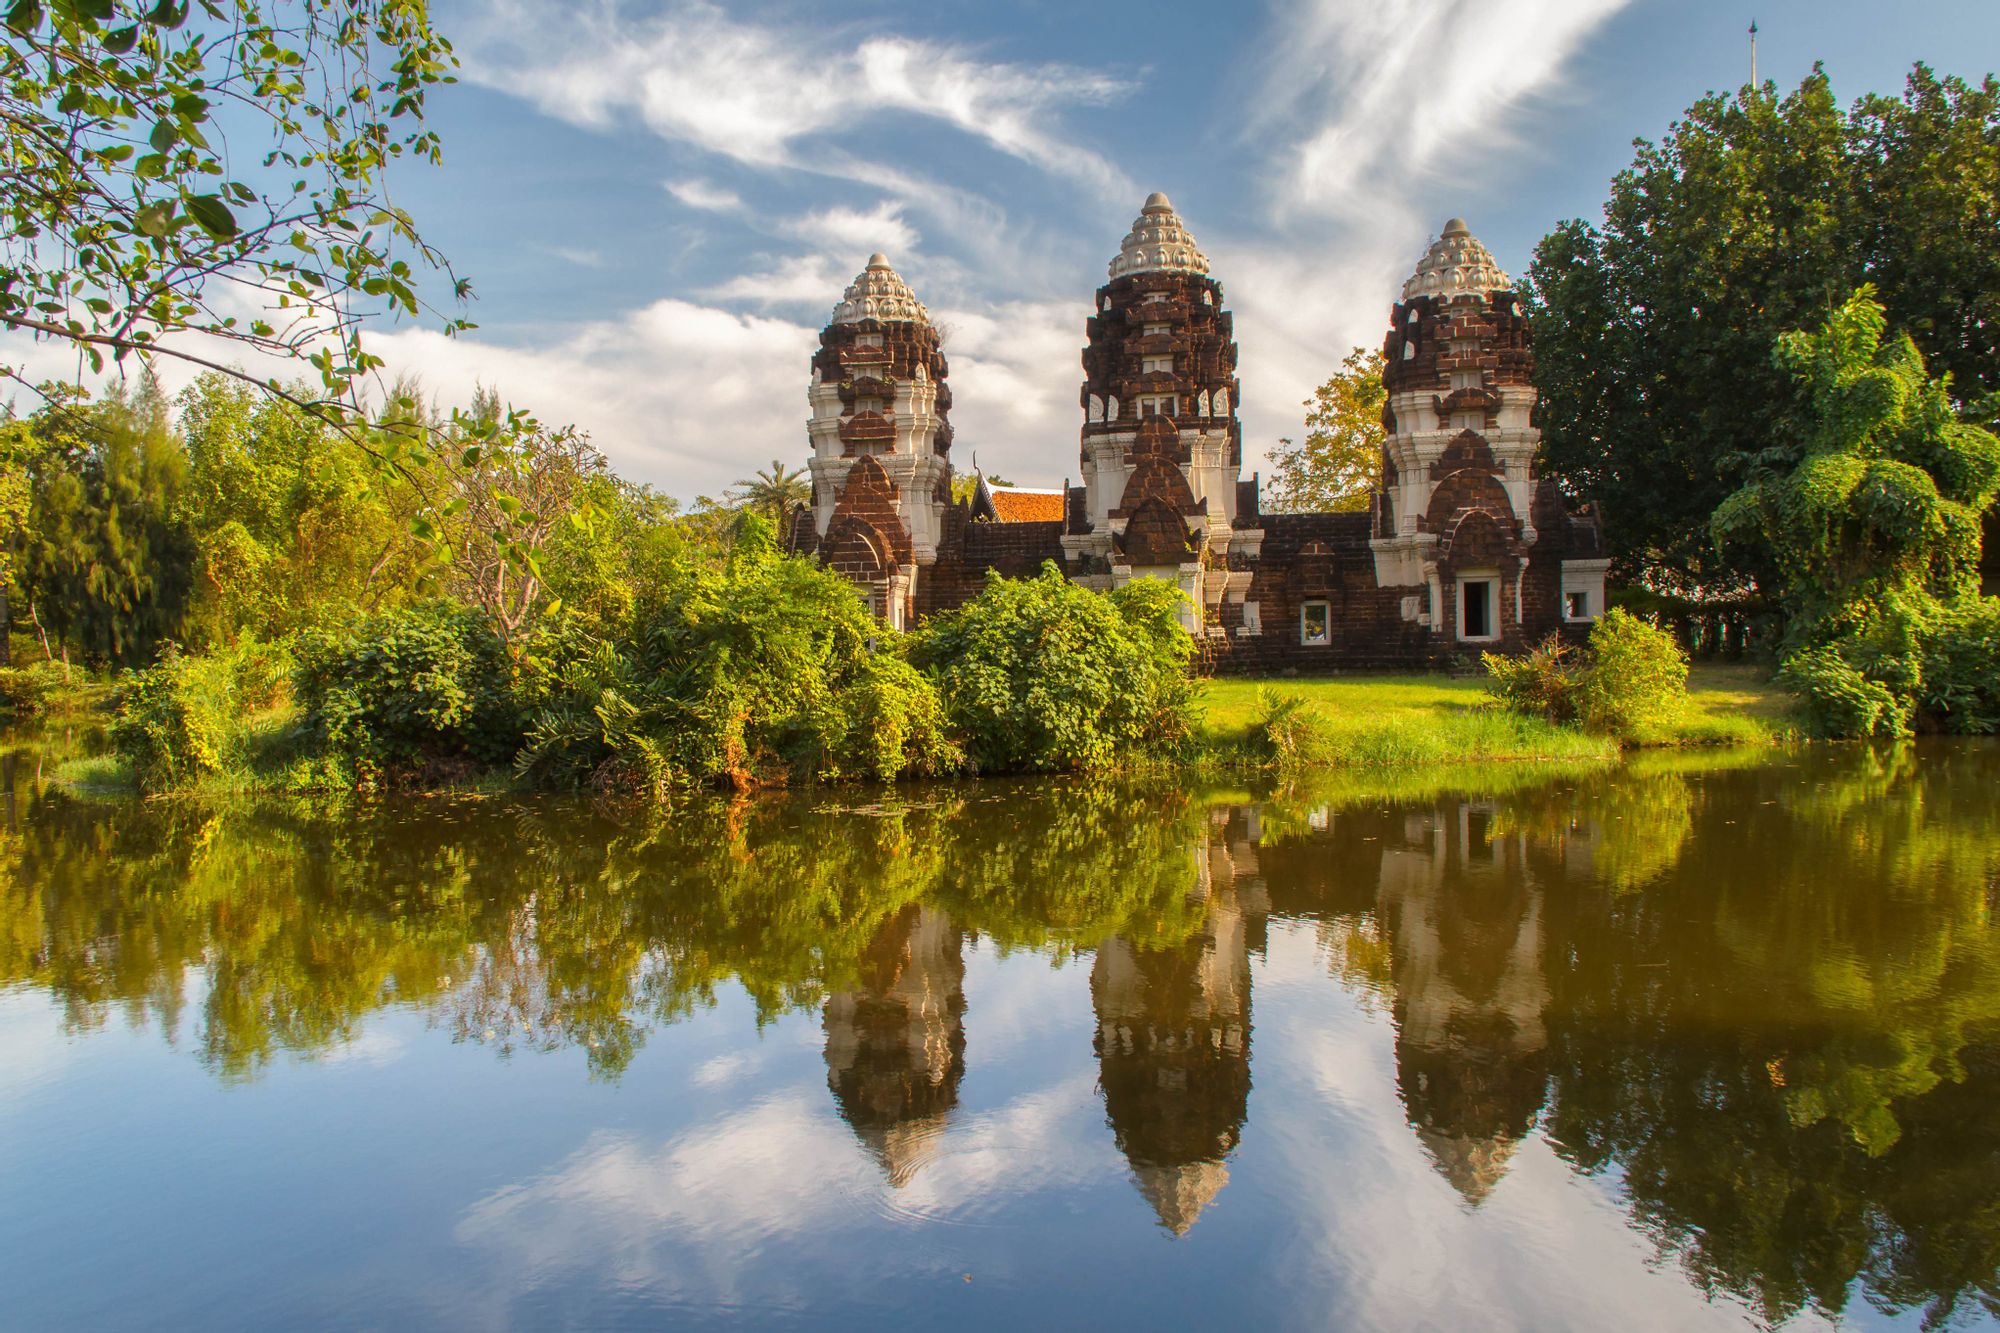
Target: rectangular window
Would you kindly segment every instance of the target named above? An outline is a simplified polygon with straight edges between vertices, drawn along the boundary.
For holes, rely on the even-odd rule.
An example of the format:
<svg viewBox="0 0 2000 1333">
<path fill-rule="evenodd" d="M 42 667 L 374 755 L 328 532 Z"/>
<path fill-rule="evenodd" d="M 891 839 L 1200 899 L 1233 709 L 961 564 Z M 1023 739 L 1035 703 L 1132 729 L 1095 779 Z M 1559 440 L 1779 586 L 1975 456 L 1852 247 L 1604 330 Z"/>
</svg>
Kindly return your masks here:
<svg viewBox="0 0 2000 1333">
<path fill-rule="evenodd" d="M 1167 335 L 1171 327 L 1166 323 L 1147 323 L 1142 326 L 1142 335 L 1148 336 Z"/>
<path fill-rule="evenodd" d="M 1175 398 L 1171 395 L 1152 395 L 1139 398 L 1140 416 L 1172 415 Z"/>
<path fill-rule="evenodd" d="M 1261 610 L 1260 603 L 1253 601 L 1245 601 L 1242 606 L 1242 633 L 1246 636 L 1257 636 L 1261 634 Z"/>
<path fill-rule="evenodd" d="M 1467 640 L 1484 640 L 1498 637 L 1495 627 L 1494 605 L 1496 581 L 1489 579 L 1464 580 L 1460 584 L 1460 638 Z"/>
<path fill-rule="evenodd" d="M 1142 373 L 1166 373 L 1171 374 L 1173 370 L 1173 356 L 1169 356 L 1147 357 L 1142 359 Z"/>
<path fill-rule="evenodd" d="M 1331 620 L 1329 603 L 1324 601 L 1310 601 L 1301 605 L 1301 643 L 1305 645 L 1325 645 L 1330 643 Z"/>
<path fill-rule="evenodd" d="M 1576 621 L 1589 619 L 1588 593 L 1584 591 L 1571 591 L 1566 594 L 1566 615 L 1569 620 Z"/>
<path fill-rule="evenodd" d="M 879 348 L 884 346 L 884 336 L 879 333 L 863 333 L 856 336 L 855 343 L 856 347 L 873 348 Z"/>
</svg>

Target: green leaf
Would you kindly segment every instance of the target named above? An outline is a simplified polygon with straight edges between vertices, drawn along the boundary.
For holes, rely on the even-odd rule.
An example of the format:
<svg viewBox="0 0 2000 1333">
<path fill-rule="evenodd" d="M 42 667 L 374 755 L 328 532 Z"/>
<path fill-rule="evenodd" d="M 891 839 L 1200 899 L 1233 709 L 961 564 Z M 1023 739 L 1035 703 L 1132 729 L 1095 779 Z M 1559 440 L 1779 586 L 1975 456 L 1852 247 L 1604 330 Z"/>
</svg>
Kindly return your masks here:
<svg viewBox="0 0 2000 1333">
<path fill-rule="evenodd" d="M 135 47 L 139 29 L 135 25 L 112 31 L 103 38 L 104 49 L 114 55 L 126 54 Z"/>
<path fill-rule="evenodd" d="M 149 142 L 155 151 L 163 154 L 170 151 L 179 138 L 179 132 L 176 126 L 170 121 L 163 119 L 156 123 L 150 135 Z"/>
<path fill-rule="evenodd" d="M 40 25 L 43 17 L 43 9 L 38 0 L 16 0 L 6 11 L 5 25 L 18 32 L 25 34 L 34 32 Z"/>
<path fill-rule="evenodd" d="M 148 205 L 140 209 L 135 217 L 134 227 L 142 234 L 154 238 L 164 238 L 172 230 L 173 206 L 171 202 L 162 200 Z"/>
<path fill-rule="evenodd" d="M 217 195 L 194 195 L 186 198 L 185 203 L 189 213 L 203 229 L 219 239 L 229 239 L 236 236 L 240 229 L 232 213 Z"/>
<path fill-rule="evenodd" d="M 57 112 L 67 115 L 77 113 L 87 104 L 88 96 L 82 87 L 71 87 L 57 103 Z"/>
</svg>

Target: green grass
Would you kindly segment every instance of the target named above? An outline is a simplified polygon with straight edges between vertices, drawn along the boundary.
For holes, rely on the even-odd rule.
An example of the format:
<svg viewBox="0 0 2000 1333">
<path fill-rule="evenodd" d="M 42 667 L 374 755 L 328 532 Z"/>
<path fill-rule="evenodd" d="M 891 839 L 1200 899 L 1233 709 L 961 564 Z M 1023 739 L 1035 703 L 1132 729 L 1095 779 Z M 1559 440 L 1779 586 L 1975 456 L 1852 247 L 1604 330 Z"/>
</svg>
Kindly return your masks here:
<svg viewBox="0 0 2000 1333">
<path fill-rule="evenodd" d="M 1199 697 L 1205 714 L 1196 739 L 1203 758 L 1225 762 L 1268 762 L 1269 748 L 1262 735 L 1261 690 L 1301 698 L 1318 717 L 1312 726 L 1310 763 L 1334 766 L 1418 765 L 1507 761 L 1604 762 L 1620 751 L 1617 741 L 1503 712 L 1492 706 L 1482 679 L 1419 675 L 1324 678 L 1215 679 L 1203 682 Z M 1701 665 L 1691 672 L 1689 701 L 1678 720 L 1632 739 L 1639 746 L 1771 744 L 1792 734 L 1791 701 L 1758 667 Z"/>
</svg>

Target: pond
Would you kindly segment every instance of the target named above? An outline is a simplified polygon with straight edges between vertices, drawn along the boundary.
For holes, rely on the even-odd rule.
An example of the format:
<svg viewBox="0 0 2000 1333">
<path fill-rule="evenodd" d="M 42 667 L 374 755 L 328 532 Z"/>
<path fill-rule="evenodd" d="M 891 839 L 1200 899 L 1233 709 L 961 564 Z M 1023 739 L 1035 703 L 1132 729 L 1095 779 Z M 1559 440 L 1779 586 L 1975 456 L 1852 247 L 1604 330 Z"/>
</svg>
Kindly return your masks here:
<svg viewBox="0 0 2000 1333">
<path fill-rule="evenodd" d="M 1270 790 L 1075 780 L 810 794 L 641 817 L 576 801 L 457 798 L 220 804 L 79 798 L 40 782 L 30 752 L 7 760 L 0 895 L 0 1326 L 23 1329 L 516 1328 L 718 1324 L 1622 1329 L 1994 1324 L 2000 1301 L 2000 747 L 1963 744 L 1641 757 L 1617 769 L 1334 776 Z"/>
</svg>

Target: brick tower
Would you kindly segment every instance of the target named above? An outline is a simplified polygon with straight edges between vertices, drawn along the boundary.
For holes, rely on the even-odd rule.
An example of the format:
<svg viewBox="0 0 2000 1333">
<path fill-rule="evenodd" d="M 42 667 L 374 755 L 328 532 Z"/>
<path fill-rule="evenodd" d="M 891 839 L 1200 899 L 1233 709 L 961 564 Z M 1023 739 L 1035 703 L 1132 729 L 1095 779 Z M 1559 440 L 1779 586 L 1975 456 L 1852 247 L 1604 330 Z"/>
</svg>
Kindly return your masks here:
<svg viewBox="0 0 2000 1333">
<path fill-rule="evenodd" d="M 1519 649 L 1529 634 L 1601 614 L 1606 562 L 1598 557 L 1594 514 L 1579 534 L 1552 485 L 1538 482 L 1534 461 L 1539 445 L 1529 327 L 1509 278 L 1462 220 L 1453 218 L 1423 256 L 1394 308 L 1385 347 L 1386 430 L 1382 487 L 1376 496 L 1372 548 L 1377 585 L 1401 594 L 1403 618 L 1424 625 L 1438 642 Z"/>
<path fill-rule="evenodd" d="M 1236 530 L 1241 444 L 1235 408 L 1239 393 L 1231 318 L 1204 256 L 1163 193 L 1149 198 L 1109 266 L 1109 282 L 1097 291 L 1083 355 L 1081 464 L 1084 484 L 1083 511 L 1062 538 L 1069 573 L 1086 585 L 1108 590 L 1138 575 L 1166 578 L 1188 593 L 1190 629 L 1210 623 L 1226 593 L 1240 602 L 1250 582 L 1245 560 L 1254 559 L 1261 532 Z"/>
<path fill-rule="evenodd" d="M 812 361 L 809 436 L 813 449 L 813 543 L 824 563 L 853 579 L 882 619 L 898 629 L 913 623 L 920 572 L 935 562 L 950 496 L 948 367 L 926 309 L 881 253 L 876 253 L 835 308 Z"/>
</svg>

